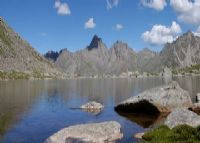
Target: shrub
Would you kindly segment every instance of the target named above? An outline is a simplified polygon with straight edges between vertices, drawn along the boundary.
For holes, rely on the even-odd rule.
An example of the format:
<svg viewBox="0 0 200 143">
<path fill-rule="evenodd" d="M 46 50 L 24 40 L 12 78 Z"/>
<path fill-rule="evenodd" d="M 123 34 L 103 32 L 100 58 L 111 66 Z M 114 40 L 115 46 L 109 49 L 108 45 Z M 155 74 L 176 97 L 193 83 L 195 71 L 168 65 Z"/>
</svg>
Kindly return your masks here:
<svg viewBox="0 0 200 143">
<path fill-rule="evenodd" d="M 200 126 L 196 128 L 191 127 L 187 125 L 180 125 L 170 130 L 167 126 L 163 125 L 146 133 L 143 136 L 144 141 L 141 143 L 200 143 Z"/>
</svg>

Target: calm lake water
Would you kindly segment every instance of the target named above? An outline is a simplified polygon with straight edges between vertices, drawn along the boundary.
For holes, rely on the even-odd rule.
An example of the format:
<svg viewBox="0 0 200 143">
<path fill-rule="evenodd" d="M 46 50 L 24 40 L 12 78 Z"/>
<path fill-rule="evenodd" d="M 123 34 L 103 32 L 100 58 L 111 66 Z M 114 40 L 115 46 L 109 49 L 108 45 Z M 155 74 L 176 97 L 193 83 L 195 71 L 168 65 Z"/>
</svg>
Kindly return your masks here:
<svg viewBox="0 0 200 143">
<path fill-rule="evenodd" d="M 114 120 L 119 122 L 122 126 L 122 130 L 124 134 L 124 138 L 120 142 L 134 142 L 133 136 L 134 134 L 145 130 L 143 127 L 132 121 L 127 118 L 121 116 L 114 111 L 114 106 L 118 103 L 147 89 L 164 84 L 163 80 L 160 78 L 150 78 L 146 79 L 89 79 L 67 80 L 62 80 L 30 81 L 24 80 L 0 82 L 0 143 L 43 143 L 45 139 L 62 128 L 72 125 L 83 123 L 89 123 Z M 200 77 L 186 77 L 182 78 L 173 78 L 178 81 L 181 87 L 189 91 L 193 100 L 195 100 L 196 93 L 200 92 Z M 102 112 L 96 115 L 79 110 L 74 110 L 70 108 L 78 107 L 91 100 L 94 100 L 104 104 L 105 108 Z"/>
</svg>

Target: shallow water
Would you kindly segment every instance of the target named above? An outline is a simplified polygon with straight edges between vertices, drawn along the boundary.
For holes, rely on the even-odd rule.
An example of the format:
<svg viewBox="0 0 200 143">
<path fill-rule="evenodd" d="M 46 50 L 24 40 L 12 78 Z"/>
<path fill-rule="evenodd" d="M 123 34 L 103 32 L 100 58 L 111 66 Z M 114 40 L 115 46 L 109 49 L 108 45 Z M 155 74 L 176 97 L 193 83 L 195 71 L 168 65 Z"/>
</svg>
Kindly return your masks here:
<svg viewBox="0 0 200 143">
<path fill-rule="evenodd" d="M 120 142 L 134 142 L 133 136 L 134 134 L 145 130 L 142 126 L 138 125 L 132 117 L 128 118 L 121 116 L 114 111 L 114 106 L 118 103 L 147 89 L 164 84 L 163 80 L 160 78 L 150 78 L 146 79 L 89 79 L 67 80 L 52 80 L 30 81 L 24 80 L 0 82 L 0 143 L 43 143 L 45 139 L 57 131 L 68 126 L 83 123 L 89 123 L 114 120 L 119 122 L 122 126 L 122 130 L 124 134 L 124 138 Z M 200 77 L 186 77 L 182 78 L 173 78 L 180 83 L 181 87 L 189 91 L 193 100 L 195 100 L 196 93 L 200 92 Z M 102 112 L 96 115 L 79 110 L 70 109 L 78 107 L 82 104 L 92 100 L 94 100 L 104 104 L 105 108 Z M 143 119 L 138 118 L 139 122 Z"/>
</svg>

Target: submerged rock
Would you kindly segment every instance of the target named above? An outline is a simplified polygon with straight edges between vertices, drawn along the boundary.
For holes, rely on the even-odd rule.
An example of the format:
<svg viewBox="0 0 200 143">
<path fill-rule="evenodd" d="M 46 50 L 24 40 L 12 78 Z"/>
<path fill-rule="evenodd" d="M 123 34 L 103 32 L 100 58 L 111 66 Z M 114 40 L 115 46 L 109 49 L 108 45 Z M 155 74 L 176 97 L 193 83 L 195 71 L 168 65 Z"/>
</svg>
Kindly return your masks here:
<svg viewBox="0 0 200 143">
<path fill-rule="evenodd" d="M 113 121 L 108 121 L 110 122 L 94 123 L 90 124 L 86 124 L 71 126 L 60 131 L 49 137 L 45 142 L 46 143 L 70 143 L 76 141 L 80 142 L 93 143 L 105 143 L 103 142 L 109 143 L 114 142 L 117 140 L 122 138 L 123 136 L 123 135 L 120 130 L 121 129 L 121 125 L 117 122 Z"/>
<path fill-rule="evenodd" d="M 197 115 L 197 114 L 193 112 L 188 110 L 188 109 L 181 108 L 179 109 L 174 110 L 172 113 L 170 113 L 165 122 L 165 126 L 166 124 L 168 127 L 172 129 L 173 128 L 179 125 L 184 125 L 184 124 L 194 127 L 196 127 L 200 125 L 200 116 Z"/>
<path fill-rule="evenodd" d="M 86 110 L 90 110 L 88 111 L 92 110 L 90 111 L 97 110 L 101 110 L 105 107 L 100 103 L 98 103 L 94 101 L 90 101 L 92 102 L 89 102 L 81 106 L 80 108 Z"/>
<path fill-rule="evenodd" d="M 185 107 L 187 108 L 192 107 L 192 102 L 189 93 L 181 88 L 177 82 L 174 81 L 170 83 L 170 84 L 151 89 L 143 92 L 137 96 L 132 97 L 126 100 L 115 107 L 115 110 L 119 112 L 134 113 L 139 113 L 154 114 L 165 113 L 169 113 L 173 110 L 177 108 Z"/>
</svg>

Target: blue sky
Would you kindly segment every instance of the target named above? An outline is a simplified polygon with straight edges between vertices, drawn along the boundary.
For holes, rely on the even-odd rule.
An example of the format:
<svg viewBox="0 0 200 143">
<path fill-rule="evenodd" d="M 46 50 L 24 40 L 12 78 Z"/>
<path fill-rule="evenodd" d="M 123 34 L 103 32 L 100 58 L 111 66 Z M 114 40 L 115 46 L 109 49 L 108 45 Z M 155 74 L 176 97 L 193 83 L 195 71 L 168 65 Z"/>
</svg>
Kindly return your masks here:
<svg viewBox="0 0 200 143">
<path fill-rule="evenodd" d="M 143 0 L 56 0 L 1 0 L 0 5 L 0 14 L 14 30 L 18 33 L 36 49 L 41 53 L 45 53 L 49 50 L 58 50 L 65 48 L 69 49 L 71 51 L 75 51 L 86 47 L 90 42 L 94 34 L 96 34 L 102 38 L 105 44 L 110 48 L 115 41 L 120 40 L 128 43 L 134 50 L 139 51 L 145 47 L 149 47 L 153 50 L 159 51 L 163 46 L 166 41 L 170 42 L 176 38 L 179 35 L 190 30 L 198 33 L 198 27 L 200 24 L 200 20 L 195 21 L 182 17 L 190 14 L 189 10 L 185 12 L 185 8 L 192 8 L 195 12 L 200 14 L 200 8 L 198 4 L 199 0 L 192 2 L 188 0 L 181 0 L 184 1 L 188 1 L 188 3 L 184 3 L 183 7 L 179 7 L 181 3 L 173 3 L 173 0 L 150 0 L 150 2 Z M 160 41 L 159 36 L 166 37 L 161 40 Z M 192 7 L 187 4 L 193 4 Z M 175 24 L 172 26 L 172 21 Z M 55 5 L 56 1 L 58 5 Z M 164 30 L 164 36 L 162 35 Z"/>
</svg>

